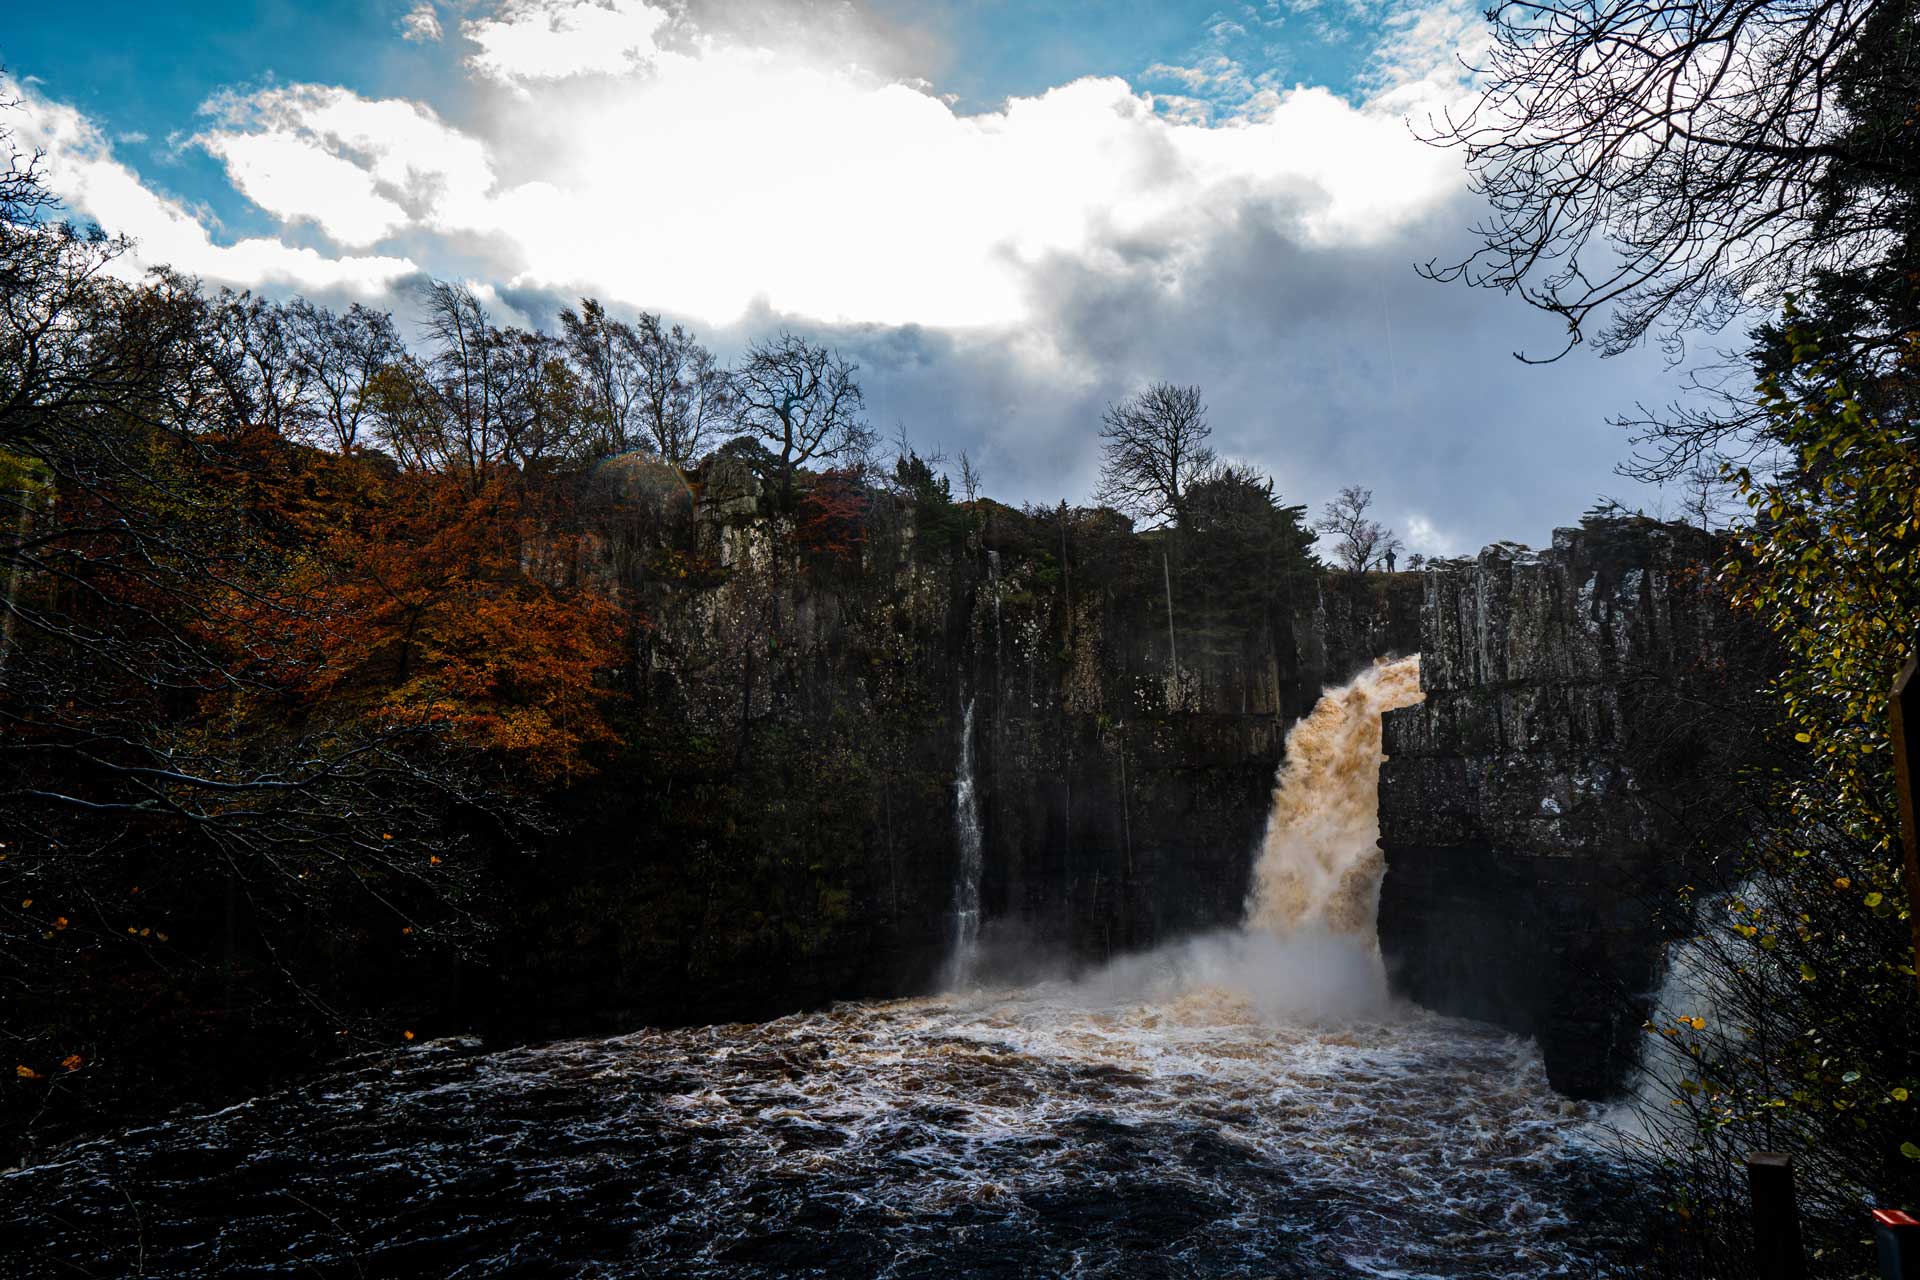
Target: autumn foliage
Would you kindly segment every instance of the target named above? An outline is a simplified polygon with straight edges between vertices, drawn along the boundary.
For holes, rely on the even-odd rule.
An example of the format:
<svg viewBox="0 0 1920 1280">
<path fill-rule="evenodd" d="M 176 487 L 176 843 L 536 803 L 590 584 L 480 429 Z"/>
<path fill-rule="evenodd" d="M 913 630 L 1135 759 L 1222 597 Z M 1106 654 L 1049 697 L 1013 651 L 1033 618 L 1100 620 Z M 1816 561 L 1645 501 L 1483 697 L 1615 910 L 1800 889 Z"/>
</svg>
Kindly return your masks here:
<svg viewBox="0 0 1920 1280">
<path fill-rule="evenodd" d="M 513 773 L 544 785 L 592 771 L 589 749 L 613 740 L 601 713 L 606 691 L 597 678 L 618 664 L 622 616 L 609 594 L 583 573 L 582 539 L 558 520 L 564 514 L 518 484 L 495 477 L 476 493 L 435 475 L 364 478 L 358 500 L 345 506 L 308 566 L 316 615 L 299 693 L 310 701 L 340 701 L 370 720 L 448 732 L 461 742 L 511 765 Z"/>
</svg>

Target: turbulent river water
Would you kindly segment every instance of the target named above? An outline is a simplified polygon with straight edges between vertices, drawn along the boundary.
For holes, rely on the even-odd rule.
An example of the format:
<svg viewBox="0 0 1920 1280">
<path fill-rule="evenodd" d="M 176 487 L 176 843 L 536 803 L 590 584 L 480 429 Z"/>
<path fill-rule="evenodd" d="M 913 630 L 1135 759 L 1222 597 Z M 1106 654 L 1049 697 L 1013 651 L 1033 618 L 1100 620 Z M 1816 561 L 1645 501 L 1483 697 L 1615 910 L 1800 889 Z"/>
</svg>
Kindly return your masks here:
<svg viewBox="0 0 1920 1280">
<path fill-rule="evenodd" d="M 0 1273 L 112 1276 L 962 1276 L 1537 1277 L 1606 1274 L 1620 1248 L 1604 1221 L 1628 1195 L 1592 1134 L 1595 1112 L 1553 1095 L 1533 1047 L 1488 1027 L 1430 1015 L 1386 998 L 1369 913 L 1379 874 L 1369 811 L 1283 804 L 1304 786 L 1373 786 L 1347 753 L 1378 755 L 1378 710 L 1398 695 L 1380 667 L 1344 705 L 1294 732 L 1246 930 L 1190 940 L 1068 981 L 883 1003 L 846 1004 L 761 1024 L 666 1030 L 487 1053 L 454 1041 L 418 1045 L 213 1114 L 180 1118 L 73 1146 L 39 1166 L 0 1173 Z"/>
</svg>

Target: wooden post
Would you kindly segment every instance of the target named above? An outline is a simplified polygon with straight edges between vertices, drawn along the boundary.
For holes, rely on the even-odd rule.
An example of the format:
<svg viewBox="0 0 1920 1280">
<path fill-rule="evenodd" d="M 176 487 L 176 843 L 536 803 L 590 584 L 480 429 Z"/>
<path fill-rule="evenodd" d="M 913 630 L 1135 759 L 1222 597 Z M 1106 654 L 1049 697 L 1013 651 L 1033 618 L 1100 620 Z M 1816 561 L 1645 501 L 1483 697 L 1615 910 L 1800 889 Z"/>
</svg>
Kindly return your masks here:
<svg viewBox="0 0 1920 1280">
<path fill-rule="evenodd" d="M 1904 855 L 1904 876 L 1908 895 L 1915 952 L 1916 988 L 1920 991 L 1920 829 L 1917 825 L 1915 795 L 1915 770 L 1920 767 L 1920 678 L 1915 678 L 1920 659 L 1919 655 L 1909 659 L 1895 679 L 1890 700 L 1891 736 L 1894 749 L 1896 785 Z"/>
<path fill-rule="evenodd" d="M 1805 1263 L 1793 1183 L 1791 1156 L 1781 1153 L 1752 1151 L 1745 1158 L 1754 1219 L 1756 1274 L 1764 1280 L 1805 1280 Z"/>
<path fill-rule="evenodd" d="M 1920 1280 L 1920 1221 L 1900 1210 L 1878 1209 L 1871 1213 L 1878 1257 L 1881 1280 Z"/>
</svg>

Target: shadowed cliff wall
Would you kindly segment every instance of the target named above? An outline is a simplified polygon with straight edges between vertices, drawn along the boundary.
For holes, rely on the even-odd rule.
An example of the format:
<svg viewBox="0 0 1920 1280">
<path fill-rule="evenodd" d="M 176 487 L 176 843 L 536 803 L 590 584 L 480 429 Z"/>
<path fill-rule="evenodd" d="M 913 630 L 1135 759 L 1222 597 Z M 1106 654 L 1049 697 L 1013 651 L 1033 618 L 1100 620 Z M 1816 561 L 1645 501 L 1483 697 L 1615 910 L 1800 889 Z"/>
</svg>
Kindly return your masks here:
<svg viewBox="0 0 1920 1280">
<path fill-rule="evenodd" d="M 975 700 L 976 777 L 984 840 L 983 980 L 1058 971 L 1239 919 L 1285 731 L 1320 695 L 1373 657 L 1418 643 L 1418 575 L 1330 576 L 1250 559 L 1236 539 L 1134 532 L 1110 512 L 1023 512 L 981 501 L 958 529 L 928 530 L 908 510 L 879 511 L 853 554 L 779 555 L 790 536 L 710 480 L 689 546 L 666 555 L 651 525 L 626 539 L 612 523 L 603 559 L 633 584 L 646 621 L 623 702 L 623 751 L 571 800 L 578 822 L 527 874 L 501 980 L 480 997 L 492 1008 L 539 1010 L 539 1025 L 514 1031 L 767 1016 L 836 997 L 914 993 L 935 983 L 949 944 L 957 853 L 953 787 L 965 701 Z"/>
<path fill-rule="evenodd" d="M 1699 530 L 1625 518 L 1556 531 L 1553 547 L 1537 553 L 1505 543 L 1488 548 L 1475 559 L 1441 562 L 1425 574 L 1420 630 L 1425 703 L 1387 714 L 1381 790 L 1382 843 L 1389 864 L 1379 913 L 1382 946 L 1396 990 L 1431 1009 L 1484 1019 L 1539 1038 L 1554 1087 L 1576 1096 L 1600 1096 L 1616 1088 L 1635 1059 L 1647 996 L 1658 980 L 1664 942 L 1686 923 L 1673 915 L 1676 888 L 1705 874 L 1698 856 L 1744 744 L 1706 710 L 1751 687 L 1752 637 L 1740 628 L 1702 571 L 1711 547 Z"/>
</svg>

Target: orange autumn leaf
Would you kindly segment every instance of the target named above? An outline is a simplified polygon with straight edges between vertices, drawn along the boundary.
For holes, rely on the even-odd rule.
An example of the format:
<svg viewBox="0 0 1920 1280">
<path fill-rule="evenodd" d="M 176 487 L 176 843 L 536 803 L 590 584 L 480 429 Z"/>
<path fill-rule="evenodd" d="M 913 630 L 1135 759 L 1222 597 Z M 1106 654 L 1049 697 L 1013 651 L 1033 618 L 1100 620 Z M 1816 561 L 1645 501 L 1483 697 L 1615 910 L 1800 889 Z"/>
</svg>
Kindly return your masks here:
<svg viewBox="0 0 1920 1280">
<path fill-rule="evenodd" d="M 16 1067 L 16 1076 L 21 1079 L 28 1080 L 33 1080 L 42 1078 L 39 1073 L 25 1064 L 21 1064 Z"/>
<path fill-rule="evenodd" d="M 295 682 L 308 699 L 353 706 L 367 719 L 433 728 L 484 752 L 505 757 L 535 786 L 592 772 L 585 751 L 616 740 L 601 711 L 608 694 L 600 677 L 620 664 L 623 613 L 602 586 L 578 580 L 581 540 L 509 479 L 490 481 L 477 492 L 444 475 L 411 474 L 377 480 L 361 477 L 364 498 L 331 512 L 322 532 L 327 553 L 316 557 L 301 593 L 323 620 L 298 639 L 308 655 Z"/>
<path fill-rule="evenodd" d="M 64 1069 L 70 1072 L 78 1070 L 84 1063 L 82 1055 L 75 1053 L 63 1058 L 61 1065 Z"/>
</svg>

